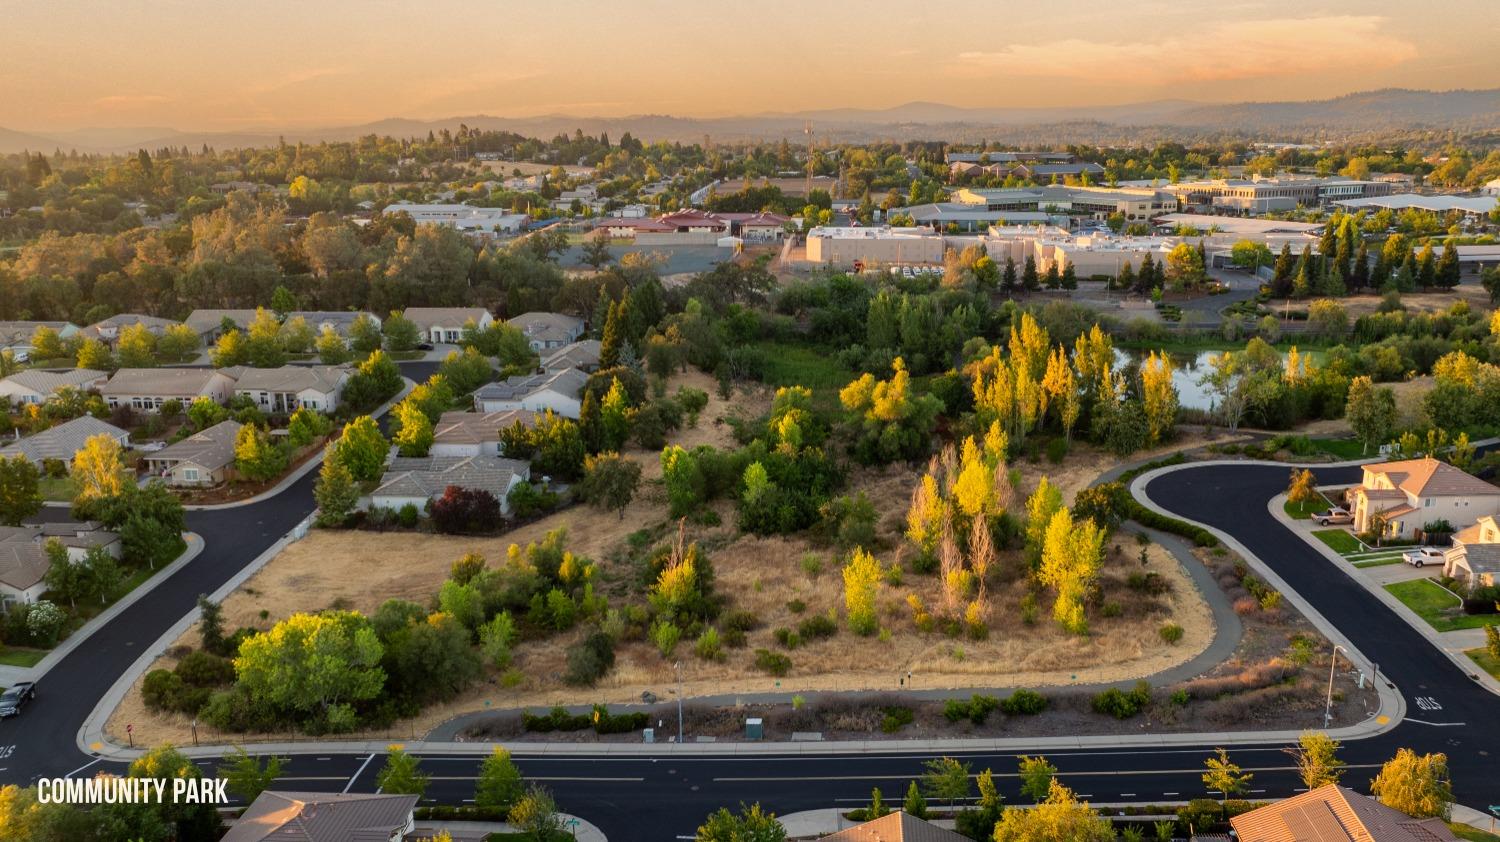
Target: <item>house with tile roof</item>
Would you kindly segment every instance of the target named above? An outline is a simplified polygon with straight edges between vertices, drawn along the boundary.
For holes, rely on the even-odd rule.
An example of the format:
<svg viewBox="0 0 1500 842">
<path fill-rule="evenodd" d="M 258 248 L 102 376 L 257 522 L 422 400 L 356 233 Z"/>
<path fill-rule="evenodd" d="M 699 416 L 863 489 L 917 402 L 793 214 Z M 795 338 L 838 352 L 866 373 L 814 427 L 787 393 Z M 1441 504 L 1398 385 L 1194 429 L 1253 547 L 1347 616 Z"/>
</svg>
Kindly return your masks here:
<svg viewBox="0 0 1500 842">
<path fill-rule="evenodd" d="M 39 525 L 25 525 L 16 527 L 0 526 L 0 607 L 8 608 L 10 604 L 33 604 L 47 589 L 44 579 L 51 564 L 45 547 L 49 540 L 56 540 L 64 546 L 73 562 L 81 561 L 92 547 L 101 547 L 118 559 L 124 550 L 118 534 L 104 530 L 98 522 L 56 522 Z"/>
<path fill-rule="evenodd" d="M 567 368 L 576 368 L 587 373 L 591 373 L 597 370 L 600 362 L 601 344 L 600 340 L 589 339 L 576 341 L 561 347 L 541 357 L 541 370 L 550 371 Z"/>
<path fill-rule="evenodd" d="M 240 330 L 246 329 L 255 317 L 255 309 L 199 309 L 191 312 L 183 322 L 194 330 L 206 344 L 216 341 L 222 334 L 226 320 Z M 321 334 L 325 326 L 333 328 L 336 333 L 347 339 L 350 329 L 359 316 L 363 315 L 372 320 L 378 327 L 382 321 L 371 313 L 358 311 L 294 311 L 286 314 L 286 321 L 302 317 L 315 334 Z"/>
<path fill-rule="evenodd" d="M 416 795 L 290 792 L 266 791 L 261 793 L 228 830 L 221 842 L 403 842 L 415 830 L 414 811 L 418 799 Z"/>
<path fill-rule="evenodd" d="M 103 371 L 76 368 L 69 370 L 55 370 L 29 369 L 16 372 L 0 381 L 0 399 L 6 400 L 13 406 L 45 403 L 62 389 L 71 388 L 83 391 L 97 390 L 107 382 L 109 375 Z"/>
<path fill-rule="evenodd" d="M 249 397 L 263 411 L 273 414 L 290 414 L 300 408 L 306 408 L 330 414 L 337 409 L 341 392 L 351 373 L 350 366 L 298 365 L 286 365 L 276 368 L 232 367 L 221 371 L 235 380 L 234 394 Z"/>
<path fill-rule="evenodd" d="M 479 329 L 484 329 L 494 322 L 494 318 L 487 309 L 474 307 L 409 307 L 403 313 L 404 317 L 416 324 L 425 341 L 433 343 L 456 343 L 461 339 L 465 326 L 471 322 Z"/>
<path fill-rule="evenodd" d="M 1445 554 L 1444 576 L 1464 582 L 1471 586 L 1493 586 L 1500 582 L 1500 529 L 1495 516 L 1487 515 L 1452 536 L 1452 545 Z"/>
<path fill-rule="evenodd" d="M 954 831 L 946 829 L 902 811 L 898 811 L 819 838 L 825 842 L 968 842 L 968 838 Z"/>
<path fill-rule="evenodd" d="M 428 503 L 442 496 L 448 487 L 454 486 L 468 490 L 483 490 L 493 495 L 499 503 L 502 515 L 510 515 L 508 495 L 517 485 L 530 480 L 530 466 L 528 462 L 491 456 L 452 457 L 448 456 L 398 457 L 392 459 L 379 486 L 371 493 L 370 507 L 397 510 L 411 504 L 420 511 L 425 509 Z"/>
<path fill-rule="evenodd" d="M 48 327 L 57 332 L 60 339 L 66 340 L 79 333 L 80 328 L 68 322 L 62 321 L 0 320 L 0 351 L 10 351 L 17 361 L 24 362 L 29 360 L 32 349 L 32 338 L 39 327 Z"/>
<path fill-rule="evenodd" d="M 176 399 L 183 404 L 184 409 L 199 397 L 208 397 L 221 404 L 226 404 L 233 393 L 234 380 L 222 371 L 206 368 L 128 368 L 118 370 L 99 391 L 110 408 L 126 406 L 140 412 L 157 412 L 167 400 Z"/>
<path fill-rule="evenodd" d="M 161 478 L 167 485 L 177 487 L 204 487 L 216 485 L 226 481 L 235 459 L 235 444 L 242 424 L 233 420 L 226 420 L 185 438 L 161 450 L 147 455 L 145 461 L 148 473 Z"/>
<path fill-rule="evenodd" d="M 19 455 L 40 466 L 45 459 L 56 459 L 70 464 L 76 454 L 90 438 L 99 435 L 107 435 L 124 447 L 129 447 L 129 432 L 99 419 L 86 415 L 65 422 L 0 447 L 0 456 L 11 457 Z"/>
<path fill-rule="evenodd" d="M 518 409 L 540 413 L 549 410 L 564 417 L 577 420 L 580 416 L 582 391 L 589 376 L 575 368 L 563 368 L 536 374 L 512 377 L 502 381 L 485 384 L 473 393 L 475 409 L 480 412 L 495 412 Z"/>
<path fill-rule="evenodd" d="M 1416 819 L 1382 804 L 1375 799 L 1337 784 L 1329 784 L 1290 798 L 1232 817 L 1230 823 L 1240 842 L 1449 842 L 1457 838 L 1440 818 Z"/>
<path fill-rule="evenodd" d="M 1471 523 L 1484 516 L 1500 514 L 1500 488 L 1434 458 L 1424 458 L 1364 465 L 1362 483 L 1350 491 L 1355 532 L 1369 532 L 1377 521 L 1383 525 L 1382 538 L 1410 539 L 1429 522 L 1445 520 L 1454 525 Z"/>
<path fill-rule="evenodd" d="M 435 456 L 502 456 L 500 431 L 519 423 L 529 427 L 534 426 L 538 414 L 521 408 L 487 413 L 456 410 L 443 413 L 434 428 L 434 438 L 429 453 Z"/>
<path fill-rule="evenodd" d="M 527 338 L 532 349 L 540 353 L 563 347 L 577 340 L 584 332 L 585 323 L 583 319 L 569 315 L 549 312 L 528 312 L 507 320 L 508 324 L 520 330 Z"/>
</svg>

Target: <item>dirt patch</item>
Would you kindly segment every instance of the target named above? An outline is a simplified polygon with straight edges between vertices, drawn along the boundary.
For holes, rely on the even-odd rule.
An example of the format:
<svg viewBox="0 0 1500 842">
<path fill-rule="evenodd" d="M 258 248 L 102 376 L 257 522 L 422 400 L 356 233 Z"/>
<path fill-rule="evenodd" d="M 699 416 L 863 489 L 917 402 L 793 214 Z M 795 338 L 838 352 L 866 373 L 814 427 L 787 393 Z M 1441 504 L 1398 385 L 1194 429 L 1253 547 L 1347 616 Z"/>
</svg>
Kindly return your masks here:
<svg viewBox="0 0 1500 842">
<path fill-rule="evenodd" d="M 1434 378 L 1429 375 L 1414 378 L 1404 382 L 1378 384 L 1389 387 L 1395 392 L 1398 415 L 1398 428 L 1419 426 L 1425 423 L 1426 413 L 1422 402 L 1435 385 Z"/>
<path fill-rule="evenodd" d="M 1481 312 L 1493 309 L 1487 292 L 1479 283 L 1465 283 L 1449 291 L 1402 293 L 1401 298 L 1402 305 L 1408 310 L 1414 312 L 1436 312 L 1445 311 L 1458 301 L 1464 301 L 1473 309 Z M 1340 300 L 1351 320 L 1377 312 L 1384 296 L 1376 294 L 1352 295 Z"/>
</svg>

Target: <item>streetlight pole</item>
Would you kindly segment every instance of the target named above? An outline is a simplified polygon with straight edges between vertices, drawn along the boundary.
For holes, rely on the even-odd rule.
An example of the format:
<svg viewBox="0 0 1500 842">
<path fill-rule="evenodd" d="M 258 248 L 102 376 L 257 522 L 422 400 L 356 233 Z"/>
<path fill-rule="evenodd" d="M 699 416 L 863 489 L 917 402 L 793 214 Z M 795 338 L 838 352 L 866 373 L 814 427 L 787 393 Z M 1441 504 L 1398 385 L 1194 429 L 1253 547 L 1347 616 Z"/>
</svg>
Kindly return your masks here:
<svg viewBox="0 0 1500 842">
<path fill-rule="evenodd" d="M 677 684 L 677 699 L 679 732 L 677 741 L 680 746 L 684 740 L 683 713 L 683 693 L 680 672 L 680 662 L 673 662 L 674 674 Z"/>
<path fill-rule="evenodd" d="M 1347 658 L 1350 654 L 1340 644 L 1335 644 L 1331 655 L 1330 672 L 1327 690 L 1324 727 L 1326 731 L 1331 723 L 1331 714 L 1332 692 L 1337 656 L 1339 651 L 1344 651 Z"/>
</svg>

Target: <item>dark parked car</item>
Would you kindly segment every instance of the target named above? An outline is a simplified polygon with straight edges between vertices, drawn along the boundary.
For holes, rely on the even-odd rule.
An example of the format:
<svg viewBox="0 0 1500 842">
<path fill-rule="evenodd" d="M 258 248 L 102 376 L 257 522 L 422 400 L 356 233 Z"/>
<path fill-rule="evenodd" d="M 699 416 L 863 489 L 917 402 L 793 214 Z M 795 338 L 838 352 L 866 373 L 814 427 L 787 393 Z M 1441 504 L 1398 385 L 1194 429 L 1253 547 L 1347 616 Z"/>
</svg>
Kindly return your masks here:
<svg viewBox="0 0 1500 842">
<path fill-rule="evenodd" d="M 18 715 L 25 704 L 35 698 L 35 682 L 18 682 L 0 695 L 0 719 Z"/>
<path fill-rule="evenodd" d="M 415 346 L 417 350 L 426 351 L 431 351 L 434 347 L 431 343 L 427 342 L 421 342 Z"/>
</svg>

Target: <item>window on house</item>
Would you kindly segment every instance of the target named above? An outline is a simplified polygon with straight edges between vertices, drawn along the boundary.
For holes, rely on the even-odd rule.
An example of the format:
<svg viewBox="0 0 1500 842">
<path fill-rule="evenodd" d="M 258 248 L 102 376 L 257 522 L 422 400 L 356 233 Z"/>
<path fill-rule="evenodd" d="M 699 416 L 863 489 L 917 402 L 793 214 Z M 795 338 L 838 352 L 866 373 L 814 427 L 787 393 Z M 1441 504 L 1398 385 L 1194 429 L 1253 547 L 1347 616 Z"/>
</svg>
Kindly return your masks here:
<svg viewBox="0 0 1500 842">
<path fill-rule="evenodd" d="M 186 481 L 195 482 L 199 480 L 199 471 L 195 468 L 186 468 L 184 471 L 184 478 Z"/>
</svg>

